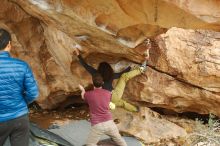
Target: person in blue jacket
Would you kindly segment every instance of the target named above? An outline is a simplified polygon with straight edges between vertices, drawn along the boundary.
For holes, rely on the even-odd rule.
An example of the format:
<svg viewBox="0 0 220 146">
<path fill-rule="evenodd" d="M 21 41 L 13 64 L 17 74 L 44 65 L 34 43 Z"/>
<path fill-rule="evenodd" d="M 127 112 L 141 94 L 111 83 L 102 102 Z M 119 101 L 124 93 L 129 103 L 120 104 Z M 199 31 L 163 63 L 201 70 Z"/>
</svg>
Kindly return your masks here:
<svg viewBox="0 0 220 146">
<path fill-rule="evenodd" d="M 27 106 L 37 98 L 39 94 L 38 86 L 36 80 L 35 80 L 31 69 L 27 63 L 21 60 L 10 57 L 11 43 L 11 36 L 9 32 L 4 29 L 0 29 L 0 146 L 2 146 L 7 138 L 9 137 L 11 146 L 29 146 L 29 127 L 28 108 Z"/>
</svg>

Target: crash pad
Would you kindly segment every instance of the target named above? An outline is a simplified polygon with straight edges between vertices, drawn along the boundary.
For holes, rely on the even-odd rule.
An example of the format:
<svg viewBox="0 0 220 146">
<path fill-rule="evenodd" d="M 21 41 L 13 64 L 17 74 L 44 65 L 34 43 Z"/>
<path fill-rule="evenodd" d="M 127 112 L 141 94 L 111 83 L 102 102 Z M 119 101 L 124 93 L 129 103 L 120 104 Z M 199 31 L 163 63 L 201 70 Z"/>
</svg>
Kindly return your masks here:
<svg viewBox="0 0 220 146">
<path fill-rule="evenodd" d="M 77 146 L 81 146 L 85 145 L 86 141 L 87 138 L 91 127 L 91 125 L 88 121 L 84 120 L 81 120 L 77 121 L 70 121 L 69 123 L 59 127 L 60 128 L 52 129 L 48 130 L 58 135 L 72 144 L 72 145 Z M 128 146 L 143 146 L 141 142 L 135 138 L 133 137 L 123 137 L 125 140 Z M 100 144 L 108 146 L 114 146 L 114 142 L 111 141 L 108 136 L 105 136 L 103 135 L 100 140 Z"/>
</svg>

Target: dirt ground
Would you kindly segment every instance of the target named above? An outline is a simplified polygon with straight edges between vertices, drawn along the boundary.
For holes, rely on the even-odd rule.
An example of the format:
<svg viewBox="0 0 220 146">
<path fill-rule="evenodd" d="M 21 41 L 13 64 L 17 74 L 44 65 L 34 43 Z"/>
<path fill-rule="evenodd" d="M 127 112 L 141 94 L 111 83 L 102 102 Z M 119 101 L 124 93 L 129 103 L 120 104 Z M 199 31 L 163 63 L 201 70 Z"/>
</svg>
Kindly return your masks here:
<svg viewBox="0 0 220 146">
<path fill-rule="evenodd" d="M 39 127 L 40 127 L 44 129 L 48 129 L 50 125 L 54 124 L 61 125 L 71 120 L 76 120 L 89 119 L 88 106 L 86 105 L 82 105 L 79 107 L 74 107 L 74 106 L 66 108 L 66 109 L 48 111 L 46 110 L 37 110 L 33 108 L 30 108 L 30 113 L 29 118 L 30 116 L 30 121 L 35 123 L 39 125 Z"/>
<path fill-rule="evenodd" d="M 66 108 L 60 108 L 56 110 L 53 110 L 49 111 L 45 110 L 37 109 L 33 107 L 30 108 L 30 112 L 29 117 L 30 117 L 30 121 L 35 123 L 40 127 L 44 129 L 48 129 L 51 125 L 62 125 L 69 122 L 71 120 L 89 120 L 89 112 L 88 105 L 84 104 L 75 104 L 75 105 L 64 107 Z M 175 116 L 171 116 L 163 115 L 166 119 L 182 127 L 189 133 L 193 132 L 196 126 L 196 124 L 195 120 L 182 116 L 181 117 Z M 178 138 L 177 139 L 163 140 L 158 143 L 154 144 L 149 144 L 152 146 L 167 146 L 169 145 L 180 146 L 184 145 L 186 139 Z"/>
</svg>

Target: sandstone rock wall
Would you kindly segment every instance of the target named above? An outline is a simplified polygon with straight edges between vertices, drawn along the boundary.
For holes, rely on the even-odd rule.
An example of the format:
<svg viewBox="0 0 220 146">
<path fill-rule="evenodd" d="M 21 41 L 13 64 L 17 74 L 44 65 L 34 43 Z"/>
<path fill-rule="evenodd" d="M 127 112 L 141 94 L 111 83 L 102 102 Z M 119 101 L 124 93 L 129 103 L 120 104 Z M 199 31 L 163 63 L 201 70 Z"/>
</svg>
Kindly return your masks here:
<svg viewBox="0 0 220 146">
<path fill-rule="evenodd" d="M 14 56 L 25 60 L 30 63 L 39 82 L 41 94 L 38 101 L 43 108 L 50 109 L 57 107 L 67 96 L 78 93 L 77 85 L 80 83 L 87 86 L 91 83 L 91 78 L 87 72 L 81 67 L 76 58 L 72 53 L 74 50 L 73 45 L 77 43 L 82 46 L 82 54 L 91 65 L 96 66 L 99 62 L 104 60 L 110 62 L 113 67 L 119 67 L 123 68 L 127 66 L 119 63 L 117 63 L 123 60 L 129 64 L 135 63 L 139 63 L 143 61 L 143 53 L 146 49 L 142 43 L 146 38 L 150 37 L 153 44 L 150 54 L 149 68 L 146 74 L 135 78 L 130 81 L 126 89 L 124 97 L 132 101 L 140 101 L 146 103 L 150 103 L 156 106 L 170 109 L 180 112 L 190 111 L 205 114 L 212 112 L 219 116 L 220 80 L 219 65 L 220 55 L 219 32 L 220 28 L 219 17 L 219 5 L 218 1 L 203 1 L 195 0 L 191 1 L 183 0 L 176 1 L 158 0 L 119 0 L 115 1 L 111 0 L 84 0 L 80 1 L 66 0 L 2 0 L 0 7 L 0 26 L 9 30 L 13 35 L 13 43 L 14 49 L 12 53 Z M 194 29 L 204 29 L 202 30 L 192 30 Z"/>
<path fill-rule="evenodd" d="M 199 0 L 164 0 L 166 1 L 174 4 L 178 7 L 190 13 L 200 19 L 206 22 L 211 23 L 216 23 L 218 24 L 220 20 L 220 12 L 219 8 L 220 4 L 220 1 L 215 1 Z"/>
</svg>

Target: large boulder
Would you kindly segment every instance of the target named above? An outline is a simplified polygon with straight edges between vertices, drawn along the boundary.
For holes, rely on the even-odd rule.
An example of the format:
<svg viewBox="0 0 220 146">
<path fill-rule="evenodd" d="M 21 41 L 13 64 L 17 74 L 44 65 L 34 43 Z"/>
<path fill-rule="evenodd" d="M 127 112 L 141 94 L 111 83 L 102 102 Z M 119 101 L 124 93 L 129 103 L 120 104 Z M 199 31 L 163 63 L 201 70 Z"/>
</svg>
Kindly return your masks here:
<svg viewBox="0 0 220 146">
<path fill-rule="evenodd" d="M 74 49 L 73 45 L 80 44 L 82 47 L 81 51 L 82 55 L 89 64 L 95 67 L 102 61 L 106 61 L 110 63 L 116 72 L 126 67 L 131 64 L 140 64 L 144 59 L 143 53 L 147 50 L 143 42 L 148 38 L 151 38 L 152 47 L 150 51 L 150 59 L 148 63 L 148 69 L 146 73 L 132 79 L 127 84 L 123 98 L 139 106 L 147 106 L 168 109 L 178 112 L 194 112 L 202 114 L 214 113 L 216 115 L 220 116 L 220 73 L 220 45 L 219 40 L 220 36 L 219 5 L 219 1 L 195 0 L 116 0 L 77 0 L 1 0 L 0 11 L 0 26 L 12 32 L 13 44 L 12 56 L 17 57 L 26 61 L 30 64 L 38 81 L 40 89 L 40 96 L 37 101 L 43 109 L 52 109 L 57 107 L 68 97 L 74 95 L 79 95 L 79 90 L 77 87 L 79 83 L 87 87 L 91 84 L 91 77 L 79 63 L 76 56 L 73 53 Z M 118 108 L 115 112 L 115 117 L 120 119 L 119 128 L 123 131 L 144 140 L 146 143 L 153 142 L 157 142 L 162 139 L 167 139 L 185 136 L 186 132 L 181 128 L 174 124 L 160 117 L 161 116 L 145 107 L 138 113 L 130 113 Z"/>
<path fill-rule="evenodd" d="M 184 129 L 173 123 L 160 116 L 158 113 L 152 111 L 148 108 L 144 107 L 141 107 L 139 113 L 131 113 L 126 111 L 122 109 L 118 109 L 115 111 L 113 111 L 114 117 L 119 122 L 117 125 L 120 131 L 127 134 L 132 135 L 133 135 L 139 139 L 140 139 L 146 143 L 156 143 L 166 139 L 175 139 L 181 137 L 185 137 L 187 133 Z"/>
<path fill-rule="evenodd" d="M 88 87 L 91 82 L 91 78 L 87 72 L 82 68 L 78 62 L 77 57 L 73 55 L 74 48 L 73 47 L 76 43 L 82 46 L 81 52 L 86 61 L 95 67 L 103 60 L 111 63 L 113 67 L 126 67 L 126 65 L 119 65 L 122 59 L 126 62 L 141 63 L 144 59 L 143 54 L 146 49 L 142 42 L 148 37 L 152 38 L 153 47 L 150 52 L 150 56 L 149 68 L 146 74 L 131 80 L 126 88 L 124 98 L 151 104 L 157 107 L 168 108 L 180 112 L 191 111 L 206 114 L 210 112 L 220 115 L 218 110 L 219 102 L 219 86 L 220 81 L 219 74 L 219 33 L 206 30 L 190 30 L 198 28 L 219 31 L 219 15 L 218 2 L 210 2 L 194 0 L 192 2 L 186 1 L 141 0 L 133 1 L 129 0 L 123 1 L 120 0 L 116 1 L 111 0 L 103 1 L 99 0 L 83 1 L 78 1 L 62 0 L 58 1 L 42 0 L 43 1 L 31 0 L 26 1 L 20 0 L 1 0 L 0 25 L 10 31 L 13 35 L 13 44 L 14 48 L 12 52 L 13 56 L 26 60 L 30 64 L 39 83 L 40 87 L 40 96 L 37 102 L 45 109 L 50 109 L 55 108 L 67 97 L 72 95 L 79 94 L 77 86 L 80 83 Z M 191 29 L 170 28 L 173 26 L 187 28 Z M 203 17 L 204 13 L 207 17 Z"/>
<path fill-rule="evenodd" d="M 208 91 L 220 92 L 220 76 L 219 72 L 220 68 L 220 33 L 211 31 L 199 30 L 186 30 L 178 28 L 173 28 L 161 35 L 156 39 L 158 46 L 155 50 L 155 54 L 152 58 L 152 65 L 158 69 L 177 78 L 182 81 L 199 87 Z"/>
</svg>

